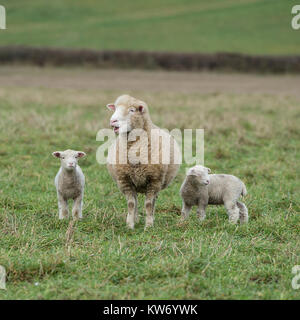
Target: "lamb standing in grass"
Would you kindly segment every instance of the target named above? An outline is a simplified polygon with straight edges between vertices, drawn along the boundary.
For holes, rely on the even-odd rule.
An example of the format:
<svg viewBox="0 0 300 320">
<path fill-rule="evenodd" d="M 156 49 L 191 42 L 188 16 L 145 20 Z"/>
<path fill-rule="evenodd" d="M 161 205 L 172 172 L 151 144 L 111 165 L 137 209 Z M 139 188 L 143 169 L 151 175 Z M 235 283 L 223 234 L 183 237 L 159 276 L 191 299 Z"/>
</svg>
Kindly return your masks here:
<svg viewBox="0 0 300 320">
<path fill-rule="evenodd" d="M 183 201 L 182 214 L 182 218 L 187 219 L 192 206 L 198 206 L 197 213 L 198 216 L 201 221 L 205 219 L 206 215 L 205 211 L 207 204 L 219 205 L 224 204 L 229 216 L 229 222 L 236 224 L 239 218 L 241 224 L 248 222 L 248 210 L 244 203 L 238 201 L 238 198 L 247 194 L 246 188 L 243 182 L 233 175 L 221 174 L 207 174 L 211 172 L 211 169 L 198 165 L 189 169 L 186 177 L 181 187 L 180 192 Z"/>
<path fill-rule="evenodd" d="M 61 166 L 55 178 L 55 184 L 57 191 L 58 202 L 59 212 L 59 219 L 67 218 L 69 214 L 68 209 L 68 200 L 73 198 L 74 202 L 72 212 L 73 219 L 82 219 L 82 211 L 83 199 L 84 191 L 85 179 L 84 175 L 81 169 L 77 163 L 79 158 L 83 158 L 86 154 L 82 151 L 66 150 L 64 151 L 57 151 L 52 153 L 53 156 L 59 158 L 61 161 Z"/>
</svg>

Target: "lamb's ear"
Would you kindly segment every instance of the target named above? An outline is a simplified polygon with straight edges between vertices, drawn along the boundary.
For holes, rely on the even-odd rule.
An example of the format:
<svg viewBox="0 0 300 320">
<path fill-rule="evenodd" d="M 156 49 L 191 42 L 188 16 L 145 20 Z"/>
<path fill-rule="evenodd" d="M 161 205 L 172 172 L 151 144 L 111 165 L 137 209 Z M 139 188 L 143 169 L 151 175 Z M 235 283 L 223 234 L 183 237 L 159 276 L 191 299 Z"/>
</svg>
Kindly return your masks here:
<svg viewBox="0 0 300 320">
<path fill-rule="evenodd" d="M 208 173 L 211 173 L 211 169 L 209 168 L 207 168 Z"/>
<path fill-rule="evenodd" d="M 80 158 L 84 157 L 85 155 L 86 157 L 86 153 L 81 151 L 78 151 L 77 153 L 77 157 Z"/>
<path fill-rule="evenodd" d="M 61 156 L 61 151 L 56 151 L 52 153 L 53 156 L 57 158 L 60 158 Z"/>
<path fill-rule="evenodd" d="M 196 170 L 195 169 L 191 169 L 188 171 L 188 175 L 192 175 L 196 176 L 197 174 Z"/>
<path fill-rule="evenodd" d="M 112 104 L 107 104 L 106 106 L 109 110 L 114 111 L 115 111 L 116 107 L 115 109 L 115 104 L 111 103 Z"/>
</svg>

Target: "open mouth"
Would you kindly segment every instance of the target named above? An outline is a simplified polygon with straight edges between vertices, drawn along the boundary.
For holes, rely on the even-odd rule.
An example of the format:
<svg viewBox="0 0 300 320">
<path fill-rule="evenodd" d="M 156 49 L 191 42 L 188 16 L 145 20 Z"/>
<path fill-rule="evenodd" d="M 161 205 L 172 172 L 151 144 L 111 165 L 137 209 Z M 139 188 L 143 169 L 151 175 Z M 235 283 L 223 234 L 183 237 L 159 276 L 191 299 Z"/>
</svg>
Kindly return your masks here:
<svg viewBox="0 0 300 320">
<path fill-rule="evenodd" d="M 113 129 L 115 133 L 118 133 L 119 131 L 119 127 L 118 126 L 114 126 Z"/>
</svg>

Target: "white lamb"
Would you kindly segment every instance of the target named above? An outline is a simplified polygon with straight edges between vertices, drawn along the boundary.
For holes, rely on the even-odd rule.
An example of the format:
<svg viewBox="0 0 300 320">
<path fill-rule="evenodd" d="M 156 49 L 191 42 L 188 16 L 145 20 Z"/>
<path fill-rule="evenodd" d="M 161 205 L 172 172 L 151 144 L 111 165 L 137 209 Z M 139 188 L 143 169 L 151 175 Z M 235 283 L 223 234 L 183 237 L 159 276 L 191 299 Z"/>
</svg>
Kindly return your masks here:
<svg viewBox="0 0 300 320">
<path fill-rule="evenodd" d="M 57 151 L 52 153 L 53 156 L 59 158 L 61 161 L 61 166 L 55 178 L 55 184 L 57 191 L 58 202 L 59 212 L 59 219 L 63 219 L 69 217 L 68 204 L 68 200 L 73 198 L 74 202 L 72 212 L 73 219 L 81 219 L 82 215 L 83 197 L 84 193 L 85 177 L 81 169 L 77 163 L 79 158 L 81 158 L 86 155 L 83 151 L 68 150 L 62 151 Z"/>
<path fill-rule="evenodd" d="M 217 205 L 224 204 L 229 216 L 229 221 L 235 224 L 239 219 L 241 224 L 248 222 L 248 210 L 244 203 L 238 201 L 239 197 L 247 194 L 246 188 L 243 182 L 233 175 L 221 174 L 207 174 L 211 172 L 211 169 L 198 165 L 189 169 L 186 177 L 181 187 L 180 192 L 183 201 L 182 214 L 182 218 L 184 219 L 188 218 L 192 206 L 198 206 L 197 213 L 200 220 L 204 220 L 206 216 L 205 209 L 208 204 Z"/>
</svg>

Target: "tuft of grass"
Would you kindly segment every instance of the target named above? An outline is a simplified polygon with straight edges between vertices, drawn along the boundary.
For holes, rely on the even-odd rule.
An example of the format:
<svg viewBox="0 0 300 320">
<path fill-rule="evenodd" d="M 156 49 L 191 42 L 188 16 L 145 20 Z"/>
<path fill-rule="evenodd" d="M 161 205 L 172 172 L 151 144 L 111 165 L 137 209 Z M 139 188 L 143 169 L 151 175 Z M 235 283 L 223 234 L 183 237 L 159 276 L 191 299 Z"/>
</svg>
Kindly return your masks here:
<svg viewBox="0 0 300 320">
<path fill-rule="evenodd" d="M 300 153 L 299 124 L 300 98 L 278 94 L 170 92 L 166 89 L 158 92 L 149 92 L 147 88 L 131 93 L 148 101 L 153 121 L 159 126 L 169 128 L 205 128 L 205 163 L 216 173 L 228 173 L 236 175 L 244 181 L 248 190 L 245 202 L 249 210 L 250 219 L 247 225 L 230 226 L 224 207 L 208 207 L 206 220 L 202 223 L 197 221 L 194 209 L 188 221 L 180 222 L 181 200 L 178 193 L 187 167 L 183 164 L 178 175 L 170 186 L 158 195 L 154 228 L 144 232 L 143 196 L 139 196 L 139 210 L 141 218 L 134 231 L 126 229 L 126 202 L 107 172 L 106 167 L 97 163 L 95 155 L 100 143 L 95 140 L 97 131 L 108 126 L 110 114 L 104 106 L 120 94 L 119 89 L 98 91 L 95 87 L 76 90 L 69 88 L 60 89 L 32 86 L 22 88 L 15 85 L 0 88 L 0 264 L 7 269 L 7 290 L 0 291 L 0 299 L 299 299 L 299 291 L 291 288 L 292 266 L 299 264 L 300 241 L 299 162 Z M 87 156 L 80 164 L 87 179 L 82 222 L 58 221 L 56 193 L 53 181 L 60 164 L 50 155 L 55 149 L 81 149 L 87 152 Z M 50 71 L 43 68 L 43 77 Z"/>
</svg>

